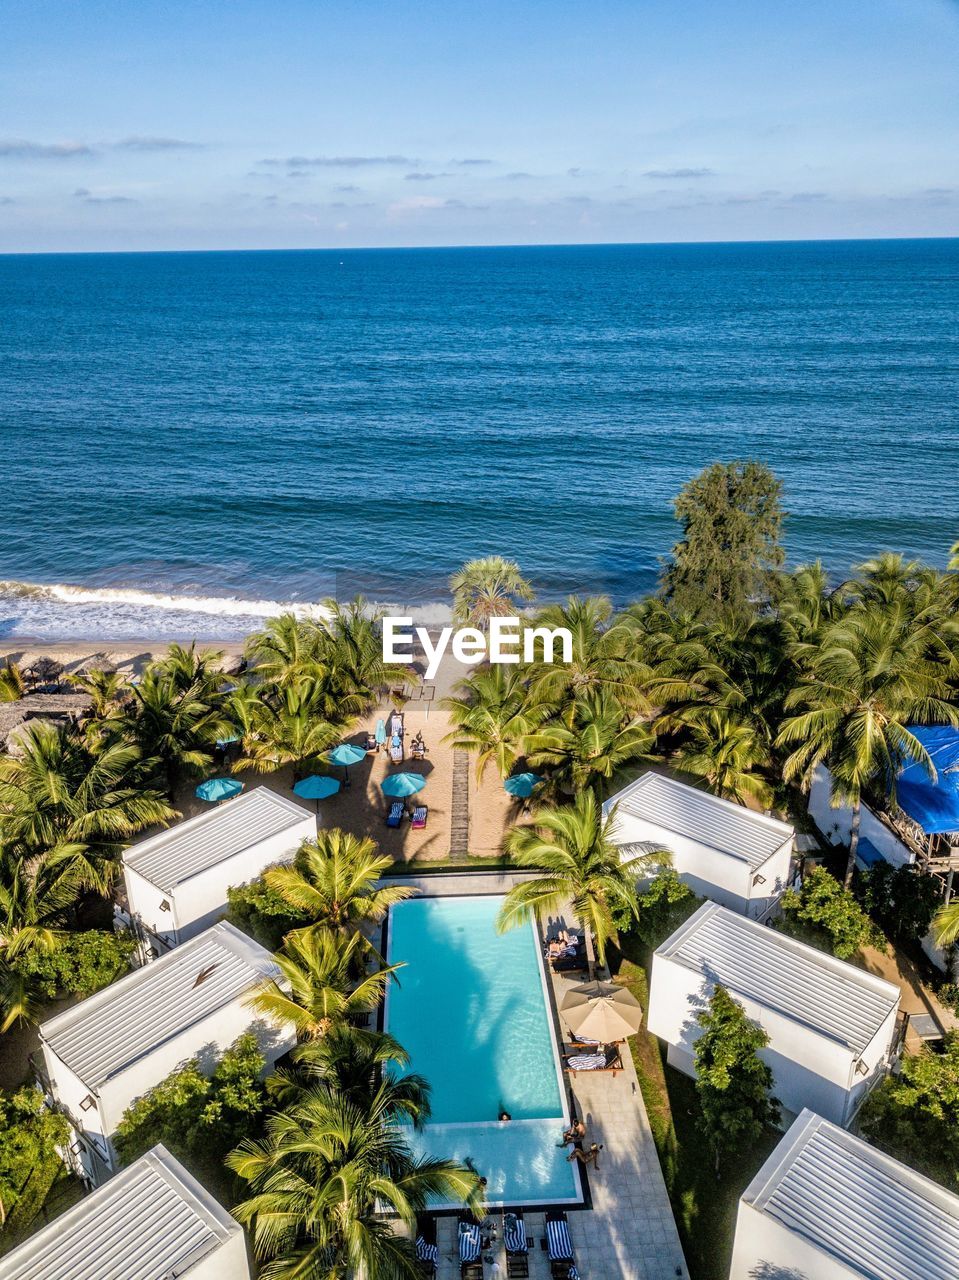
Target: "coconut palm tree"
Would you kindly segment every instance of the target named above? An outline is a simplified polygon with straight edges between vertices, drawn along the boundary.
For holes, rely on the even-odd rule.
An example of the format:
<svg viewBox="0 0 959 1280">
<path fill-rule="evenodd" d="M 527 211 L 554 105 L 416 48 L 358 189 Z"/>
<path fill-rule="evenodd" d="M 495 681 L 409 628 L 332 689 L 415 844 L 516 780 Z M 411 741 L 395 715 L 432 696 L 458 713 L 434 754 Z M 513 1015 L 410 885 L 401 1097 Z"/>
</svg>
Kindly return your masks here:
<svg viewBox="0 0 959 1280">
<path fill-rule="evenodd" d="M 24 680 L 19 666 L 15 663 L 7 662 L 0 670 L 0 702 L 11 702 L 20 700 L 24 693 Z"/>
<path fill-rule="evenodd" d="M 264 986 L 251 999 L 252 1006 L 259 1012 L 279 1022 L 291 1022 L 302 1039 L 321 1038 L 333 1027 L 357 1015 L 367 1014 L 377 1007 L 389 980 L 403 965 L 380 965 L 370 944 L 359 932 L 346 937 L 323 928 L 307 927 L 289 933 L 275 959 L 290 990 L 289 995 L 273 982 Z"/>
<path fill-rule="evenodd" d="M 272 1114 L 263 1140 L 246 1140 L 227 1157 L 227 1166 L 248 1184 L 251 1194 L 233 1212 L 249 1229 L 263 1280 L 415 1280 L 420 1274 L 412 1240 L 416 1217 L 433 1198 L 467 1204 L 479 1220 L 484 1214 L 482 1187 L 478 1174 L 450 1160 L 416 1159 L 405 1138 L 408 1124 L 420 1125 L 429 1115 L 427 1087 L 421 1081 L 414 1090 L 381 1063 L 368 1089 L 339 1090 L 322 1080 L 287 1109 Z M 407 1230 L 406 1237 L 395 1234 L 389 1218 L 394 1215 Z"/>
<path fill-rule="evenodd" d="M 676 753 L 675 762 L 678 769 L 704 781 L 712 792 L 721 797 L 743 803 L 753 800 L 764 807 L 770 803 L 772 792 L 767 780 L 757 771 L 769 764 L 768 744 L 756 731 L 754 725 L 718 708 L 708 708 L 687 722 L 687 737 Z"/>
<path fill-rule="evenodd" d="M 241 725 L 242 754 L 233 767 L 235 773 L 250 768 L 262 772 L 271 772 L 288 765 L 293 765 L 294 781 L 309 773 L 343 734 L 344 724 L 329 721 L 321 715 L 314 690 L 305 677 L 302 681 L 280 685 L 270 699 L 260 698 L 258 710 L 255 701 L 251 705 L 248 692 L 242 700 L 233 701 L 230 705 L 236 719 L 251 711 L 247 724 Z"/>
<path fill-rule="evenodd" d="M 493 763 L 501 777 L 506 778 L 523 753 L 526 741 L 549 714 L 549 706 L 533 702 L 518 667 L 499 664 L 482 668 L 460 683 L 461 695 L 442 700 L 455 728 L 443 739 L 457 749 L 463 749 L 475 755 L 477 780 L 482 779 L 488 766 Z"/>
<path fill-rule="evenodd" d="M 285 1109 L 315 1088 L 323 1088 L 333 1095 L 361 1104 L 384 1075 L 402 1071 L 402 1075 L 393 1077 L 391 1084 L 396 1108 L 412 1123 L 419 1121 L 428 1105 L 429 1084 L 421 1075 L 407 1071 L 411 1060 L 402 1045 L 387 1033 L 358 1027 L 350 1023 L 333 1026 L 322 1038 L 301 1042 L 291 1053 L 292 1065 L 278 1068 L 266 1081 L 268 1093 L 278 1107 Z"/>
<path fill-rule="evenodd" d="M 177 814 L 161 793 L 144 782 L 145 765 L 137 745 L 116 740 L 94 750 L 76 730 L 41 721 L 29 725 L 21 740 L 21 755 L 0 757 L 0 842 L 28 857 L 69 845 L 73 848 L 75 865 L 83 870 L 84 886 L 106 891 L 122 848 L 133 835 L 151 826 L 171 821 Z"/>
<path fill-rule="evenodd" d="M 775 745 L 792 749 L 785 763 L 784 775 L 808 785 L 815 769 L 822 763 L 831 770 L 833 798 L 852 805 L 850 850 L 845 879 L 847 888 L 851 882 L 858 846 L 863 790 L 873 784 L 894 796 L 896 776 L 905 758 L 920 761 L 934 777 L 933 761 L 908 726 L 913 723 L 959 723 L 959 708 L 949 682 L 956 669 L 947 644 L 935 626 L 915 623 L 901 600 L 884 607 L 854 607 L 824 631 L 821 646 L 806 659 L 799 681 L 786 697 L 786 715 Z"/>
<path fill-rule="evenodd" d="M 492 617 L 515 616 L 523 604 L 531 602 L 535 594 L 531 585 L 523 576 L 517 562 L 498 556 L 490 556 L 466 562 L 448 581 L 453 597 L 453 618 L 458 623 L 486 630 Z"/>
<path fill-rule="evenodd" d="M 594 695 L 609 694 L 617 700 L 625 712 L 633 715 L 648 713 L 650 707 L 643 688 L 649 672 L 634 642 L 636 637 L 622 619 L 613 619 L 612 606 L 607 598 L 570 596 L 564 604 L 554 604 L 540 611 L 530 625 L 534 628 L 563 628 L 569 631 L 572 641 L 572 657 L 570 662 L 533 662 L 527 672 L 533 700 L 557 707 L 560 715 L 571 725 L 577 703 Z"/>
<path fill-rule="evenodd" d="M 291 612 L 267 620 L 262 631 L 253 634 L 247 644 L 246 651 L 248 662 L 256 677 L 266 684 L 281 687 L 297 682 L 308 676 L 316 678 L 323 663 L 324 634 L 318 619 L 297 617 Z"/>
<path fill-rule="evenodd" d="M 531 765 L 549 767 L 551 784 L 564 795 L 573 795 L 584 789 L 593 789 L 601 796 L 617 769 L 623 765 L 652 758 L 655 739 L 649 726 L 635 718 L 624 721 L 622 707 L 612 694 L 603 691 L 591 694 L 576 704 L 574 722 L 570 727 L 562 720 L 551 720 L 525 740 L 525 754 Z"/>
<path fill-rule="evenodd" d="M 618 938 L 613 914 L 625 911 L 635 918 L 638 912 L 636 882 L 654 868 L 669 866 L 670 856 L 665 849 L 623 859 L 620 848 L 607 836 L 608 827 L 593 791 L 586 790 L 569 806 L 538 812 L 533 827 L 515 828 L 508 835 L 505 847 L 516 865 L 537 871 L 536 878 L 519 882 L 506 894 L 496 927 L 501 933 L 518 926 L 535 916 L 542 918 L 569 908 L 584 930 L 590 979 L 594 977 L 597 957 L 605 965 L 607 943 Z"/>
<path fill-rule="evenodd" d="M 293 865 L 270 868 L 264 874 L 264 881 L 293 908 L 309 917 L 320 927 L 342 935 L 358 931 L 382 920 L 391 906 L 416 894 L 416 890 L 407 886 L 379 884 L 380 878 L 391 863 L 391 859 L 377 854 L 375 843 L 335 828 L 321 830 L 314 841 L 305 841 L 296 854 Z"/>
<path fill-rule="evenodd" d="M 209 769 L 213 762 L 212 752 L 216 741 L 232 732 L 233 726 L 228 713 L 225 695 L 219 691 L 220 676 L 214 684 L 211 672 L 205 671 L 191 684 L 184 684 L 185 671 L 179 664 L 169 671 L 158 663 L 148 668 L 140 682 L 131 686 L 134 700 L 130 720 L 130 732 L 141 748 L 144 758 L 156 759 L 165 774 L 169 794 L 171 798 L 182 774 L 197 774 Z"/>
<path fill-rule="evenodd" d="M 329 706 L 323 706 L 331 716 L 361 714 L 369 709 L 392 678 L 393 670 L 383 659 L 381 615 L 373 611 L 360 596 L 344 606 L 332 600 L 325 603 L 330 615 L 325 622 L 326 642 L 324 651 L 329 677 L 325 682 L 324 694 L 329 700 Z"/>
</svg>

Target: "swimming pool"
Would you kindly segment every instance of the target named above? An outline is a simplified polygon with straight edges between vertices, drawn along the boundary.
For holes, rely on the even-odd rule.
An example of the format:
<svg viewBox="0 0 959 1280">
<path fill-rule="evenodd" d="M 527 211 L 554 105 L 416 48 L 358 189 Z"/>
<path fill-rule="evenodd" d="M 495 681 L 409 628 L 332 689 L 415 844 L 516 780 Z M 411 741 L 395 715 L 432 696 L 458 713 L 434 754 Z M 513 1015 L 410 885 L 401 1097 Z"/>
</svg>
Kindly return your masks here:
<svg viewBox="0 0 959 1280">
<path fill-rule="evenodd" d="M 387 955 L 391 963 L 406 962 L 386 998 L 386 1027 L 410 1053 L 410 1070 L 424 1075 L 431 1084 L 432 1118 L 421 1133 L 411 1133 L 410 1144 L 418 1154 L 469 1160 L 488 1181 L 487 1200 L 497 1204 L 578 1203 L 582 1199 L 578 1167 L 567 1162 L 565 1148 L 557 1145 L 569 1120 L 536 932 L 532 923 L 499 936 L 494 928 L 503 896 L 413 898 L 390 909 Z M 504 1109 L 513 1118 L 507 1123 L 497 1118 Z"/>
</svg>

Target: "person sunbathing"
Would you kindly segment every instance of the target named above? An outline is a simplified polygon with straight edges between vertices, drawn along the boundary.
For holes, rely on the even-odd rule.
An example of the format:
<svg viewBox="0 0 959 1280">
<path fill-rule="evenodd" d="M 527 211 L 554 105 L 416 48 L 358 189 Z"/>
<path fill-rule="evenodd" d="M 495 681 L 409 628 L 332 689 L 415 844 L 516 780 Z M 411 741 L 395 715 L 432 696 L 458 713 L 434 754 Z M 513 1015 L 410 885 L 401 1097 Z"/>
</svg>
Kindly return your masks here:
<svg viewBox="0 0 959 1280">
<path fill-rule="evenodd" d="M 583 1165 L 593 1165 L 598 1171 L 598 1156 L 604 1145 L 594 1142 L 590 1144 L 588 1151 L 584 1151 L 581 1147 L 576 1147 L 567 1158 L 567 1163 L 576 1159 Z"/>
<path fill-rule="evenodd" d="M 548 955 L 550 959 L 558 958 L 564 956 L 575 956 L 579 948 L 579 938 L 574 935 L 570 935 L 564 930 L 548 943 Z"/>
<path fill-rule="evenodd" d="M 564 1131 L 562 1141 L 557 1146 L 565 1146 L 580 1141 L 585 1137 L 586 1131 L 586 1127 L 582 1120 L 576 1120 L 571 1126 Z"/>
</svg>

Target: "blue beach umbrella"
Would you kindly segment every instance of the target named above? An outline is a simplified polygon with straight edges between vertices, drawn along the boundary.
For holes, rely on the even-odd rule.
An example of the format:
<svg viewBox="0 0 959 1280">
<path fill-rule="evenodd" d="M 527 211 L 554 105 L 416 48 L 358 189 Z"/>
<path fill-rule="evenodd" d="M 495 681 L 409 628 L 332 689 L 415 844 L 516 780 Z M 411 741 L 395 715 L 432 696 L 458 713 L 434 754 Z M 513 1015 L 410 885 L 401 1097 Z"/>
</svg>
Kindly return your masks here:
<svg viewBox="0 0 959 1280">
<path fill-rule="evenodd" d="M 212 778 L 198 785 L 195 790 L 195 795 L 200 799 L 210 803 L 216 803 L 239 794 L 243 790 L 244 784 L 237 779 L 227 778 Z"/>
<path fill-rule="evenodd" d="M 400 772 L 386 777 L 381 785 L 383 791 L 386 796 L 397 798 L 404 798 L 418 793 L 426 784 L 426 780 L 423 775 L 411 772 Z"/>
<path fill-rule="evenodd" d="M 341 784 L 339 780 L 326 775 L 312 775 L 297 782 L 293 787 L 294 793 L 302 798 L 318 800 L 329 798 L 340 790 Z"/>
<path fill-rule="evenodd" d="M 531 772 L 524 772 L 507 778 L 504 782 L 504 788 L 507 792 L 515 797 L 524 799 L 530 797 L 534 789 L 542 780 L 540 776 Z"/>
<path fill-rule="evenodd" d="M 344 785 L 349 786 L 348 767 L 357 764 L 366 758 L 367 754 L 365 750 L 353 744 L 347 743 L 342 743 L 331 751 L 326 758 L 333 764 L 344 767 Z"/>
</svg>

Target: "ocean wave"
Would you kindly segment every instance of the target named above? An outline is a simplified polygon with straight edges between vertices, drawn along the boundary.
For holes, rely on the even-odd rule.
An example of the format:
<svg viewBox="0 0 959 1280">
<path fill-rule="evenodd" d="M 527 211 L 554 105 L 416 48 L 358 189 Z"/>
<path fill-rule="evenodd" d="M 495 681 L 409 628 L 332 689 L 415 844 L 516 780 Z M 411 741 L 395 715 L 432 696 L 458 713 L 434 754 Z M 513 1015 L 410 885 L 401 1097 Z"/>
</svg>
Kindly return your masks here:
<svg viewBox="0 0 959 1280">
<path fill-rule="evenodd" d="M 89 588 L 68 584 L 39 584 L 11 580 L 0 582 L 0 596 L 37 601 L 53 601 L 68 605 L 120 605 L 163 610 L 180 613 L 235 617 L 268 618 L 290 613 L 298 617 L 327 617 L 329 612 L 321 603 L 242 599 L 234 597 L 209 597 L 155 593 L 133 588 Z"/>
</svg>

